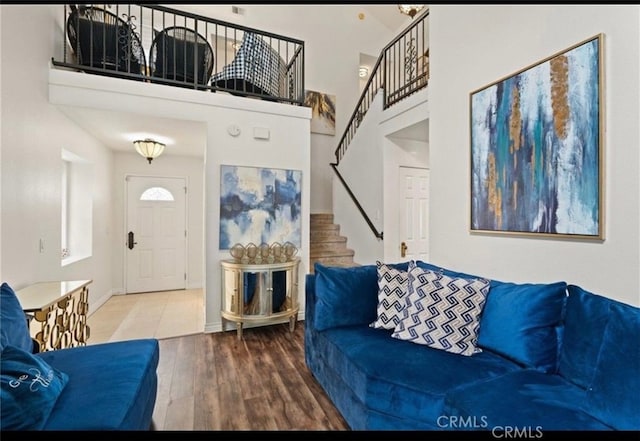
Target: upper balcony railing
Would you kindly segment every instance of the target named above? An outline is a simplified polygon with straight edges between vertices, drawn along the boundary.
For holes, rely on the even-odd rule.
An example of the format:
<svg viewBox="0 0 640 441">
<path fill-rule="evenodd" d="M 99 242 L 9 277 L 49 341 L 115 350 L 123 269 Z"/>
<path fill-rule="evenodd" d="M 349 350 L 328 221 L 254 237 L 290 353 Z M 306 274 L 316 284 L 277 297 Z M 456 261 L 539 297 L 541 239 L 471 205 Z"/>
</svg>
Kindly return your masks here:
<svg viewBox="0 0 640 441">
<path fill-rule="evenodd" d="M 62 61 L 52 59 L 53 66 L 75 69 L 84 72 L 213 92 L 222 91 L 235 95 L 254 97 L 296 105 L 304 105 L 304 42 L 299 40 L 157 5 L 141 4 L 94 4 L 90 5 L 64 5 L 65 36 Z"/>
<path fill-rule="evenodd" d="M 335 151 L 336 162 L 332 165 L 337 166 L 346 152 L 349 145 L 376 95 L 381 89 L 384 93 L 383 109 L 385 109 L 404 99 L 427 86 L 429 75 L 429 54 L 427 20 L 429 13 L 427 10 L 416 18 L 413 23 L 383 49 L 372 71 L 338 146 Z"/>
</svg>

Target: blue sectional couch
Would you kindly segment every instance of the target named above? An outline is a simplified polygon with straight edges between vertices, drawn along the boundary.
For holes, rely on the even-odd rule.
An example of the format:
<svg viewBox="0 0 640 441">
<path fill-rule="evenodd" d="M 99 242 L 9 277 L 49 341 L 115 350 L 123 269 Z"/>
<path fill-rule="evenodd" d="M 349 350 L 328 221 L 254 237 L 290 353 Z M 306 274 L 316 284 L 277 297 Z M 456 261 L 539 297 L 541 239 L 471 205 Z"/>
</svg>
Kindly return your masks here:
<svg viewBox="0 0 640 441">
<path fill-rule="evenodd" d="M 15 293 L 7 283 L 2 283 L 0 295 L 0 369 L 1 383 L 0 406 L 0 431 L 31 430 L 84 431 L 148 430 L 153 428 L 152 417 L 156 399 L 158 382 L 156 370 L 159 362 L 159 345 L 157 339 L 144 339 L 89 345 L 33 354 L 34 345 L 31 339 L 25 318 Z"/>
<path fill-rule="evenodd" d="M 375 329 L 371 324 L 380 318 L 381 282 L 376 264 L 350 268 L 327 267 L 316 263 L 314 273 L 306 275 L 305 359 L 308 367 L 353 430 L 464 430 L 491 431 L 503 438 L 507 432 L 539 438 L 547 431 L 570 430 L 609 430 L 640 431 L 640 309 L 587 291 L 577 286 L 559 282 L 544 284 L 520 284 L 490 280 L 478 322 L 475 353 L 466 356 L 394 336 L 399 329 Z M 453 278 L 484 279 L 417 261 L 416 267 Z M 389 266 L 400 272 L 411 272 L 407 262 Z"/>
</svg>

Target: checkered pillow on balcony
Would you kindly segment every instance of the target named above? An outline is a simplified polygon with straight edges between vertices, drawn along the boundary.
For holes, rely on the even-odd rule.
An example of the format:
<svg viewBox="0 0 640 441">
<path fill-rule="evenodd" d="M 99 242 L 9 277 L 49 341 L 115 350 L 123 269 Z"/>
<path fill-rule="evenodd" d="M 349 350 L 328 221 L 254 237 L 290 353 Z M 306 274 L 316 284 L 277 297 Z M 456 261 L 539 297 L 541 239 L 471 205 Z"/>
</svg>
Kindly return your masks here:
<svg viewBox="0 0 640 441">
<path fill-rule="evenodd" d="M 221 71 L 212 77 L 212 84 L 228 88 L 234 88 L 242 91 L 245 86 L 247 91 L 257 93 L 264 93 L 274 96 L 284 96 L 286 91 L 286 64 L 275 49 L 268 44 L 263 38 L 253 33 L 245 33 L 242 44 L 235 56 L 234 60 Z M 240 81 L 232 80 L 242 80 L 250 84 L 244 84 Z"/>
</svg>

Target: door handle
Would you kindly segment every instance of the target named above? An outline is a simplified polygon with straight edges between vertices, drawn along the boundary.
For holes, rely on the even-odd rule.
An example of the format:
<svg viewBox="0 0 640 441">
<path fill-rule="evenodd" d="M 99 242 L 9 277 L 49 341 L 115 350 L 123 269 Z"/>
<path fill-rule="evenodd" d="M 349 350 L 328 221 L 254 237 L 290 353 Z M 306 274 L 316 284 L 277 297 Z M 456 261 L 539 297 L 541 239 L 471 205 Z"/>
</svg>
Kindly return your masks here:
<svg viewBox="0 0 640 441">
<path fill-rule="evenodd" d="M 403 241 L 401 244 L 400 248 L 401 252 L 401 257 L 405 257 L 406 256 L 406 252 L 408 248 L 405 242 Z"/>
<path fill-rule="evenodd" d="M 134 234 L 131 230 L 128 234 L 128 247 L 130 250 L 134 248 L 134 245 L 138 244 L 136 243 L 138 242 L 134 242 Z"/>
</svg>

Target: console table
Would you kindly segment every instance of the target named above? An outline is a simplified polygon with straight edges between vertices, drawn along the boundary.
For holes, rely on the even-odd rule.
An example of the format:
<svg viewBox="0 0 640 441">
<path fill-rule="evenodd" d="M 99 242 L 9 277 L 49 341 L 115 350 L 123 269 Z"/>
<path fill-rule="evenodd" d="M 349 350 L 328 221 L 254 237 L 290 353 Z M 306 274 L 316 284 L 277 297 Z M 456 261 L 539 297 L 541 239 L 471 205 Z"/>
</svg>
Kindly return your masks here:
<svg viewBox="0 0 640 441">
<path fill-rule="evenodd" d="M 222 318 L 236 323 L 238 340 L 242 338 L 243 323 L 264 324 L 283 323 L 288 319 L 290 332 L 293 332 L 299 308 L 298 301 L 298 270 L 300 259 L 296 258 L 291 261 L 259 264 L 250 264 L 240 263 L 234 260 L 222 260 Z"/>
<path fill-rule="evenodd" d="M 90 334 L 87 322 L 88 306 L 88 286 L 93 280 L 40 282 L 15 291 L 23 310 L 30 317 L 29 327 L 35 334 L 34 339 L 38 342 L 40 352 L 78 346 L 85 346 Z"/>
</svg>

